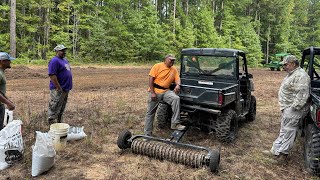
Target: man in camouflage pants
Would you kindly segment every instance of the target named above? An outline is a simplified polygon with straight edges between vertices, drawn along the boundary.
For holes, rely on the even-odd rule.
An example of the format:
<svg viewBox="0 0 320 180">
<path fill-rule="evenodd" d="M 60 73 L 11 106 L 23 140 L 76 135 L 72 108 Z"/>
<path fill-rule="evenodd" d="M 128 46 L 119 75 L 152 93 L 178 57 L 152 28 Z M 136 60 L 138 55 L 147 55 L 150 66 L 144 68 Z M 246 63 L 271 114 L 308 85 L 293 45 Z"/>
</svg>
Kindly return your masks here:
<svg viewBox="0 0 320 180">
<path fill-rule="evenodd" d="M 48 65 L 48 72 L 50 79 L 50 97 L 48 113 L 48 123 L 50 124 L 58 122 L 58 123 L 62 122 L 62 116 L 67 102 L 68 96 L 69 91 L 72 89 L 72 77 L 71 68 L 66 58 L 65 57 L 67 48 L 63 45 L 57 45 L 54 49 L 55 53 L 56 51 L 56 56 L 52 58 Z"/>
<path fill-rule="evenodd" d="M 299 121 L 305 117 L 308 112 L 309 108 L 308 100 L 310 95 L 309 91 L 310 85 L 310 79 L 307 73 L 303 69 L 299 67 L 299 62 L 296 57 L 292 55 L 287 55 L 282 62 L 284 70 L 287 71 L 288 74 L 284 79 L 281 84 L 280 89 L 278 95 L 280 108 L 282 115 L 280 132 L 278 138 L 274 142 L 270 152 L 273 155 L 281 162 L 286 162 L 286 160 L 290 150 L 293 146 L 298 129 Z"/>
</svg>

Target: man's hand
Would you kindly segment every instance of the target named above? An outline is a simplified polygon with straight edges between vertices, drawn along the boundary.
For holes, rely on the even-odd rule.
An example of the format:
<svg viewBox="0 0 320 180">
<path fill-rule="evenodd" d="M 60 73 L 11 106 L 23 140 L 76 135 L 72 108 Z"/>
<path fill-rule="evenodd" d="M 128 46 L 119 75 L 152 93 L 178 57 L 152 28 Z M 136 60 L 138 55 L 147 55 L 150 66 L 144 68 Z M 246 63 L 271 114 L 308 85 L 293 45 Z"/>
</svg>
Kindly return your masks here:
<svg viewBox="0 0 320 180">
<path fill-rule="evenodd" d="M 177 94 L 180 92 L 180 85 L 177 84 L 174 89 L 173 91 Z"/>
<path fill-rule="evenodd" d="M 151 93 L 151 99 L 152 101 L 156 101 L 157 100 L 157 96 L 156 93 L 152 92 Z"/>
<path fill-rule="evenodd" d="M 10 110 L 14 110 L 15 109 L 15 105 L 11 102 L 10 101 L 7 105 L 8 109 Z"/>
</svg>

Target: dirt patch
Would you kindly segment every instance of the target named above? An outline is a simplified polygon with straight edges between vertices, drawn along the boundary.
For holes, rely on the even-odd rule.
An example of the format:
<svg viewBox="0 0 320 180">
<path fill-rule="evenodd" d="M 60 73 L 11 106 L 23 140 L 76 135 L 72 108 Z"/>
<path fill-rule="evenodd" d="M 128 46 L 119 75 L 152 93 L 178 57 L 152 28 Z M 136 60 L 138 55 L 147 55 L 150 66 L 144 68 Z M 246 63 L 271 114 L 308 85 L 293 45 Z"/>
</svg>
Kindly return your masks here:
<svg viewBox="0 0 320 180">
<path fill-rule="evenodd" d="M 47 78 L 48 76 L 47 71 L 44 69 L 33 69 L 26 66 L 19 65 L 17 66 L 12 66 L 12 68 L 6 70 L 6 75 L 8 80 L 13 79 L 32 79 Z"/>
<path fill-rule="evenodd" d="M 277 100 L 277 94 L 280 84 L 286 73 L 282 71 L 278 72 L 265 69 L 252 69 L 256 91 L 254 93 L 257 99 L 257 121 L 243 125 L 240 129 L 239 136 L 234 144 L 220 144 L 213 135 L 202 132 L 195 128 L 190 130 L 182 140 L 184 142 L 208 147 L 221 149 L 221 160 L 219 174 L 215 175 L 209 172 L 208 168 L 196 169 L 166 161 L 160 161 L 148 157 L 132 154 L 129 150 L 121 151 L 115 143 L 119 132 L 124 129 L 130 129 L 135 135 L 143 132 L 147 92 L 149 67 L 73 67 L 74 88 L 70 94 L 69 99 L 64 117 L 64 121 L 72 125 L 83 126 L 87 135 L 86 139 L 69 143 L 64 152 L 58 152 L 54 168 L 36 179 L 60 179 L 64 177 L 68 179 L 289 179 L 309 179 L 314 177 L 310 176 L 304 168 L 302 156 L 302 145 L 299 137 L 290 156 L 289 164 L 285 166 L 272 164 L 272 161 L 260 151 L 270 148 L 273 141 L 277 137 L 280 125 L 280 115 Z M 17 107 L 14 113 L 15 119 L 22 119 L 24 123 L 24 138 L 25 146 L 24 161 L 0 172 L 0 179 L 31 179 L 31 146 L 35 141 L 34 131 L 45 131 L 49 129 L 46 120 L 47 107 L 49 97 L 47 69 L 18 66 L 7 71 L 8 85 L 7 90 L 9 95 Z M 168 129 L 163 130 L 155 129 L 155 136 L 167 138 L 172 132 Z"/>
</svg>

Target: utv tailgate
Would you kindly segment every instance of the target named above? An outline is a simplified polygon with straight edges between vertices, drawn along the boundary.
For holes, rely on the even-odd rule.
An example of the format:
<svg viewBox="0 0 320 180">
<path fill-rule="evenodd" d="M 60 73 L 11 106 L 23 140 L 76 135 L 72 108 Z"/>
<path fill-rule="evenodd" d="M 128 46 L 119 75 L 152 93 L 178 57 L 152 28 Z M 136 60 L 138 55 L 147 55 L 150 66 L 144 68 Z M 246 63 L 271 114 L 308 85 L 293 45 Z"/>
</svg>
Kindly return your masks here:
<svg viewBox="0 0 320 180">
<path fill-rule="evenodd" d="M 186 104 L 201 105 L 214 107 L 219 108 L 224 106 L 236 100 L 236 93 L 234 92 L 237 92 L 238 84 L 232 83 L 217 82 L 209 81 L 204 81 L 200 80 L 196 82 L 189 82 L 193 80 L 187 80 L 186 84 L 189 84 L 187 85 L 183 84 L 183 80 L 182 79 L 181 90 L 179 95 L 181 100 L 182 101 Z"/>
</svg>

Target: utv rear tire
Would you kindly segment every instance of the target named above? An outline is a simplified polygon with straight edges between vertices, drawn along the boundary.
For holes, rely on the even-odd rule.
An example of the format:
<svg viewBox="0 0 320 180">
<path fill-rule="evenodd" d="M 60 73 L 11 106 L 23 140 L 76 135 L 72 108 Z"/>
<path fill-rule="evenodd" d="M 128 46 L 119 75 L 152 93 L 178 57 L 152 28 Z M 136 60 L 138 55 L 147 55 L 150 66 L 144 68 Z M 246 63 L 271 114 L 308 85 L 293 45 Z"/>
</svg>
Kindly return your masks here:
<svg viewBox="0 0 320 180">
<path fill-rule="evenodd" d="M 309 124 L 305 127 L 305 131 L 304 150 L 304 157 L 306 168 L 313 174 L 317 176 L 319 176 L 320 174 L 320 130 L 313 124 Z"/>
<path fill-rule="evenodd" d="M 246 116 L 247 121 L 254 121 L 256 118 L 256 100 L 255 96 L 251 96 L 250 107 L 247 115 Z"/>
<path fill-rule="evenodd" d="M 128 141 L 132 136 L 131 132 L 127 130 L 123 130 L 119 135 L 117 140 L 117 144 L 120 149 L 125 149 L 130 148 L 131 144 Z"/>
<path fill-rule="evenodd" d="M 159 103 L 156 114 L 157 124 L 158 128 L 162 129 L 166 127 L 170 123 L 172 114 L 172 112 L 171 108 L 168 104 L 164 103 Z"/>
<path fill-rule="evenodd" d="M 238 124 L 236 116 L 236 112 L 233 110 L 227 110 L 226 112 L 219 115 L 217 119 L 216 126 L 215 130 L 216 136 L 221 142 L 231 143 L 235 141 L 238 125 Z"/>
<path fill-rule="evenodd" d="M 211 172 L 215 173 L 219 172 L 218 171 L 220 160 L 220 152 L 218 150 L 214 150 L 211 155 L 209 163 L 209 167 Z"/>
</svg>

